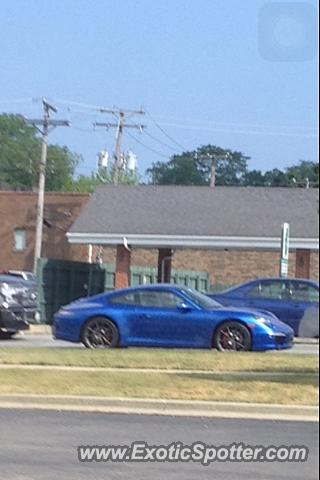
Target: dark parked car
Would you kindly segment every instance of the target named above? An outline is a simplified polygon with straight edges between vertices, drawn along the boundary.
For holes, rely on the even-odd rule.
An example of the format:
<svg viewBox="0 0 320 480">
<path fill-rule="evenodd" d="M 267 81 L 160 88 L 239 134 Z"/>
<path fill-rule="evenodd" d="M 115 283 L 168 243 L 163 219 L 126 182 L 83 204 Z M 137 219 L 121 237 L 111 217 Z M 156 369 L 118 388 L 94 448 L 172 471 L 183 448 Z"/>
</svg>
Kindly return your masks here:
<svg viewBox="0 0 320 480">
<path fill-rule="evenodd" d="M 32 272 L 28 271 L 10 270 L 6 272 L 6 273 L 12 276 L 14 276 L 22 279 L 24 280 L 37 282 L 36 275 Z"/>
<path fill-rule="evenodd" d="M 258 279 L 227 290 L 208 295 L 213 299 L 226 306 L 255 308 L 267 310 L 275 314 L 279 319 L 293 328 L 296 336 L 300 334 L 305 335 L 305 331 L 312 332 L 313 337 L 319 336 L 319 320 L 318 316 L 319 308 L 319 284 L 313 281 L 298 279 L 268 278 L 264 279 Z M 304 323 L 308 322 L 308 330 Z"/>
<path fill-rule="evenodd" d="M 35 281 L 24 280 L 13 275 L 5 274 L 0 274 L 0 333 L 4 336 L 10 336 L 20 330 L 24 330 L 29 328 L 29 323 L 37 322 L 38 318 L 38 300 L 37 285 Z"/>
<path fill-rule="evenodd" d="M 171 285 L 151 285 L 102 294 L 89 298 L 84 298 L 60 309 L 55 316 L 53 331 L 55 338 L 75 342 L 83 342 L 86 347 L 91 348 L 125 347 L 134 346 L 176 348 L 216 348 L 221 351 L 258 351 L 291 348 L 293 343 L 293 330 L 275 317 L 272 313 L 240 308 L 226 308 L 204 295 L 188 287 Z"/>
</svg>

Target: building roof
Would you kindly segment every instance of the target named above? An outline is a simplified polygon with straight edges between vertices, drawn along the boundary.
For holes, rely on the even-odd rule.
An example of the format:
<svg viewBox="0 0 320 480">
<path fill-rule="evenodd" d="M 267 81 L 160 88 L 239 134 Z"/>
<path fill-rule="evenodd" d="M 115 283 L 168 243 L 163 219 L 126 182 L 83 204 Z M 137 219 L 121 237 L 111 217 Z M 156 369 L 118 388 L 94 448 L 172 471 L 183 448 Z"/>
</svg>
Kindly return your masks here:
<svg viewBox="0 0 320 480">
<path fill-rule="evenodd" d="M 205 239 L 211 244 L 214 239 L 233 238 L 235 242 L 241 239 L 279 239 L 282 224 L 286 222 L 290 223 L 292 238 L 300 239 L 302 248 L 306 247 L 306 241 L 302 247 L 303 241 L 318 240 L 319 220 L 318 216 L 319 196 L 318 189 L 243 187 L 216 187 L 150 186 L 111 186 L 98 187 L 67 235 L 72 243 L 86 243 L 117 244 L 120 238 L 126 237 L 128 242 L 132 244 L 148 246 L 192 246 L 178 242 L 195 241 L 199 243 Z"/>
</svg>

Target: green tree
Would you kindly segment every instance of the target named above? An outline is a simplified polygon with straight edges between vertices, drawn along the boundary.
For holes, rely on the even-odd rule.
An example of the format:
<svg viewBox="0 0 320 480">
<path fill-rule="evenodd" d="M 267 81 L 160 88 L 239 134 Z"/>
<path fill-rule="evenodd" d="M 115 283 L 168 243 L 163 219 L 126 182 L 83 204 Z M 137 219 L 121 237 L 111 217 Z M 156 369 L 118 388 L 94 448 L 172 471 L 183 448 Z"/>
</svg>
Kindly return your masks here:
<svg viewBox="0 0 320 480">
<path fill-rule="evenodd" d="M 81 160 L 81 156 L 72 152 L 65 146 L 61 147 L 57 145 L 49 145 L 48 148 L 47 165 L 46 186 L 46 190 L 51 191 L 61 191 L 66 189 L 69 181 L 72 181 L 76 168 Z"/>
<path fill-rule="evenodd" d="M 84 175 L 80 175 L 76 178 L 71 180 L 69 184 L 66 187 L 66 191 L 69 191 L 83 193 L 90 193 L 94 191 L 98 186 L 105 185 L 113 183 L 112 176 L 112 171 L 105 169 L 101 169 L 96 173 L 92 172 L 90 176 Z M 119 175 L 119 184 L 130 185 L 135 185 L 139 183 L 139 177 L 137 173 L 133 172 L 122 171 Z"/>
<path fill-rule="evenodd" d="M 245 186 L 265 186 L 266 182 L 265 175 L 259 170 L 251 170 L 246 173 L 245 178 Z"/>
<path fill-rule="evenodd" d="M 283 187 L 305 187 L 308 185 L 311 187 L 319 187 L 319 163 L 310 161 L 300 161 L 299 163 L 283 170 L 277 169 L 270 170 L 264 173 L 259 170 L 248 171 L 245 180 L 245 185 L 250 186 L 260 186 Z"/>
<path fill-rule="evenodd" d="M 275 169 L 265 172 L 264 176 L 265 178 L 265 186 L 280 187 L 285 187 L 290 185 L 290 183 L 285 171 L 275 168 Z"/>
<path fill-rule="evenodd" d="M 0 115 L 0 182 L 7 184 L 14 188 L 25 188 L 30 189 L 35 185 L 36 171 L 36 166 L 41 154 L 41 146 L 39 140 L 36 136 L 34 128 L 26 125 L 21 117 L 10 115 Z"/>
<path fill-rule="evenodd" d="M 38 182 L 38 177 L 39 163 L 41 155 L 41 140 L 36 129 L 34 127 L 26 125 L 22 117 L 17 115 L 10 115 L 4 114 L 0 116 L 0 183 L 5 184 L 14 189 L 23 189 L 30 190 L 37 186 Z M 61 147 L 57 145 L 49 145 L 48 149 L 47 162 L 46 190 L 62 191 L 72 182 L 73 176 L 81 157 L 73 153 L 66 147 Z"/>
<path fill-rule="evenodd" d="M 172 156 L 169 162 L 157 162 L 153 164 L 151 168 L 147 170 L 147 174 L 150 178 L 152 184 L 159 185 L 204 185 L 207 183 L 202 171 L 199 168 L 199 166 L 192 152 L 188 152 L 180 155 L 176 155 Z"/>
<path fill-rule="evenodd" d="M 286 173 L 290 183 L 301 187 L 305 186 L 309 182 L 312 187 L 319 187 L 319 163 L 310 161 L 300 160 L 298 164 L 293 166 L 286 169 Z"/>
<path fill-rule="evenodd" d="M 210 185 L 212 158 L 214 158 L 216 163 L 216 185 L 244 185 L 248 168 L 247 163 L 249 159 L 240 152 L 230 150 L 211 145 L 206 145 L 195 150 L 172 156 L 168 162 L 159 162 L 155 163 L 146 172 L 153 184 L 164 185 Z"/>
</svg>

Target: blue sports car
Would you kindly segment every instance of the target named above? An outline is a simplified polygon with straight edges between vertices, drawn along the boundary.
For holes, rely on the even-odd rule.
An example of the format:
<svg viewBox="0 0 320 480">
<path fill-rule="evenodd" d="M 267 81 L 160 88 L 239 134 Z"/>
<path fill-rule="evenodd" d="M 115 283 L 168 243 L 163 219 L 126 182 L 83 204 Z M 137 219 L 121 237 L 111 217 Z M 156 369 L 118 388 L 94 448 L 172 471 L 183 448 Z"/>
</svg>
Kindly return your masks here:
<svg viewBox="0 0 320 480">
<path fill-rule="evenodd" d="M 189 348 L 216 348 L 221 351 L 259 351 L 290 348 L 293 344 L 293 330 L 275 317 L 272 313 L 240 308 L 227 308 L 206 296 L 188 287 L 169 285 L 154 285 L 116 291 L 82 299 L 60 309 L 55 316 L 53 329 L 55 338 L 73 342 L 81 342 L 88 348 L 126 347 L 131 346 Z"/>
<path fill-rule="evenodd" d="M 310 316 L 312 324 L 309 329 L 314 337 L 319 336 L 319 320 L 318 316 L 319 304 L 319 284 L 313 281 L 300 279 L 266 278 L 264 279 L 258 279 L 229 289 L 225 291 L 209 295 L 213 299 L 226 306 L 250 308 L 267 310 L 273 313 L 283 322 L 287 324 L 292 328 L 297 336 L 303 334 L 304 327 L 304 323 L 308 321 L 308 312 L 316 312 Z"/>
</svg>

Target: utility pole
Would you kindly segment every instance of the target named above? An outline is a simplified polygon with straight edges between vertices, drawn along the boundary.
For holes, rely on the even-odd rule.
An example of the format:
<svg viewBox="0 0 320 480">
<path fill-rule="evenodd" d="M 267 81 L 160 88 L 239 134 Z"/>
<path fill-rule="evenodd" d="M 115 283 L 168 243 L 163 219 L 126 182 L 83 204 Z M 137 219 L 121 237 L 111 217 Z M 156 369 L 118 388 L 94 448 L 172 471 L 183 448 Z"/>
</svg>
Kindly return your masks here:
<svg viewBox="0 0 320 480">
<path fill-rule="evenodd" d="M 210 157 L 211 163 L 211 168 L 210 183 L 210 187 L 213 188 L 215 187 L 216 183 L 216 162 L 217 158 L 216 155 L 212 155 L 208 154 L 209 159 Z"/>
<path fill-rule="evenodd" d="M 201 160 L 205 160 L 209 159 L 211 163 L 210 186 L 213 189 L 216 185 L 216 175 L 217 161 L 220 160 L 227 160 L 231 158 L 231 153 L 227 152 L 223 154 L 219 154 L 209 153 L 198 155 L 196 152 L 195 159 L 199 158 Z"/>
<path fill-rule="evenodd" d="M 98 122 L 94 123 L 94 126 L 104 127 L 108 129 L 111 128 L 116 128 L 117 130 L 116 136 L 115 159 L 113 170 L 112 179 L 114 184 L 117 185 L 119 181 L 119 174 L 122 167 L 122 146 L 124 130 L 126 128 L 131 128 L 140 130 L 140 132 L 146 127 L 141 124 L 127 123 L 125 118 L 130 118 L 136 115 L 144 115 L 145 113 L 142 109 L 138 110 L 111 109 L 105 108 L 101 108 L 100 111 L 102 113 L 106 113 L 113 114 L 117 119 L 117 123 L 107 122 Z"/>
<path fill-rule="evenodd" d="M 36 230 L 34 258 L 34 272 L 36 273 L 38 259 L 41 257 L 43 229 L 44 194 L 45 192 L 46 168 L 47 159 L 48 137 L 50 127 L 54 128 L 58 126 L 69 126 L 71 122 L 64 120 L 50 120 L 50 112 L 57 112 L 56 108 L 43 99 L 42 101 L 43 105 L 44 113 L 43 119 L 24 119 L 26 124 L 32 125 L 42 134 L 42 143 L 41 158 L 39 168 L 38 200 L 37 203 Z M 42 130 L 37 126 L 41 124 Z"/>
</svg>

